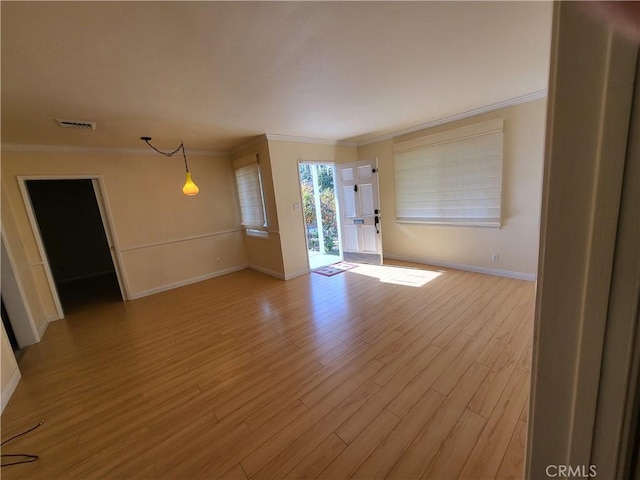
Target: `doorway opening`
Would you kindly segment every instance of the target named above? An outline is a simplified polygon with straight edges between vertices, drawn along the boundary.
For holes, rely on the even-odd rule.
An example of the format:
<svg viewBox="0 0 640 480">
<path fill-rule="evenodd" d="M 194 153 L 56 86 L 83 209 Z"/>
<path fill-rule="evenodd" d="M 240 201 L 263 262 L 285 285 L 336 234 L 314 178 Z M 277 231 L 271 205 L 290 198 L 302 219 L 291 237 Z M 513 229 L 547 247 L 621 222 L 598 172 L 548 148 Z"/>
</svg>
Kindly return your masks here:
<svg viewBox="0 0 640 480">
<path fill-rule="evenodd" d="M 335 188 L 335 169 L 333 164 L 314 162 L 299 162 L 299 171 L 302 199 L 302 206 L 309 263 L 311 270 L 336 263 L 342 261 L 342 253 L 339 222 L 338 205 Z"/>
<path fill-rule="evenodd" d="M 51 273 L 61 306 L 68 313 L 96 303 L 122 301 L 123 297 L 104 222 L 94 187 L 94 180 L 86 179 L 25 180 L 26 187 Z"/>
</svg>

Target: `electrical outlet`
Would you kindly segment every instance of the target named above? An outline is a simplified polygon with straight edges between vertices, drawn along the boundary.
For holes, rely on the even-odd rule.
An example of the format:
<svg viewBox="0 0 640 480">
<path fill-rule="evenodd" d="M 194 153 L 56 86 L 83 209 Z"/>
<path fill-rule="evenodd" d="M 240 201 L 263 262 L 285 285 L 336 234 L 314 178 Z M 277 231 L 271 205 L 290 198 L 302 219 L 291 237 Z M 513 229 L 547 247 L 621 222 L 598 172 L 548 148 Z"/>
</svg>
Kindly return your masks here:
<svg viewBox="0 0 640 480">
<path fill-rule="evenodd" d="M 220 264 L 221 260 L 219 257 L 217 258 L 216 259 L 216 264 Z"/>
<path fill-rule="evenodd" d="M 498 263 L 499 261 L 499 254 L 495 253 L 494 252 L 491 256 L 491 259 L 492 263 Z"/>
</svg>

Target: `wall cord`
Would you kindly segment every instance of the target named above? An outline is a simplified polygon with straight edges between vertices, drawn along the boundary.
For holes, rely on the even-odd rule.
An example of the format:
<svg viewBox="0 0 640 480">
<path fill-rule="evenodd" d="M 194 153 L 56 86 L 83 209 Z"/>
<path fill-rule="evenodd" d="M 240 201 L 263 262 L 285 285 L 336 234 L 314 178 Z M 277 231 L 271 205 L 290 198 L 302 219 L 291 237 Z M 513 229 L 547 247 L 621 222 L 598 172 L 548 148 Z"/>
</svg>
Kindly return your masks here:
<svg viewBox="0 0 640 480">
<path fill-rule="evenodd" d="M 40 457 L 36 455 L 26 454 L 1 454 L 2 462 L 1 467 L 4 467 L 14 465 L 30 463 L 37 461 Z M 41 426 L 45 422 L 42 419 L 37 425 L 2 442 L 0 446 L 4 446 L 6 443 L 10 442 L 15 439 L 31 432 Z M 16 461 L 9 463 L 4 463 L 5 458 L 23 458 L 22 460 Z"/>
</svg>

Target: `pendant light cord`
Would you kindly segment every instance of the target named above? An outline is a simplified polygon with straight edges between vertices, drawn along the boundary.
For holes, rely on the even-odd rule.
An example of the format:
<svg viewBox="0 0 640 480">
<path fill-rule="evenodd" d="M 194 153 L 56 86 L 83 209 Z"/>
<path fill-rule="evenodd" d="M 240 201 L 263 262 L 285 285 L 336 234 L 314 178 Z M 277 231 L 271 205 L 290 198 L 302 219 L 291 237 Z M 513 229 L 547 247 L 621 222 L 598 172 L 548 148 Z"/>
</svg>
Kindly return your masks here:
<svg viewBox="0 0 640 480">
<path fill-rule="evenodd" d="M 173 152 L 165 152 L 157 148 L 150 143 L 150 138 L 146 137 L 140 137 L 149 146 L 158 153 L 159 153 L 167 157 L 171 157 L 179 151 L 182 150 L 183 157 L 185 165 L 186 172 L 189 172 L 184 144 L 183 141 Z"/>
</svg>

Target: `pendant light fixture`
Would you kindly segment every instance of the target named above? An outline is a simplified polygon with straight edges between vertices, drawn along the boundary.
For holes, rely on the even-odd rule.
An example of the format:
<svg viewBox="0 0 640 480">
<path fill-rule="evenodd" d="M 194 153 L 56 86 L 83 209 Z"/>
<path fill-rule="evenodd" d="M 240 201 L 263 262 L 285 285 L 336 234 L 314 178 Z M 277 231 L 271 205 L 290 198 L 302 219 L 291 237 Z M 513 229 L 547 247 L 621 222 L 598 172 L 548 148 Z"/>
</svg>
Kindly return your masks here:
<svg viewBox="0 0 640 480">
<path fill-rule="evenodd" d="M 182 190 L 185 195 L 190 196 L 198 195 L 199 189 L 193 181 L 188 166 L 187 161 L 186 154 L 183 142 L 172 152 L 164 152 L 160 150 L 155 147 L 150 143 L 151 137 L 146 137 L 140 137 L 141 141 L 142 140 L 154 150 L 159 153 L 168 157 L 172 156 L 181 150 L 183 155 L 186 173 L 186 180 Z"/>
</svg>

